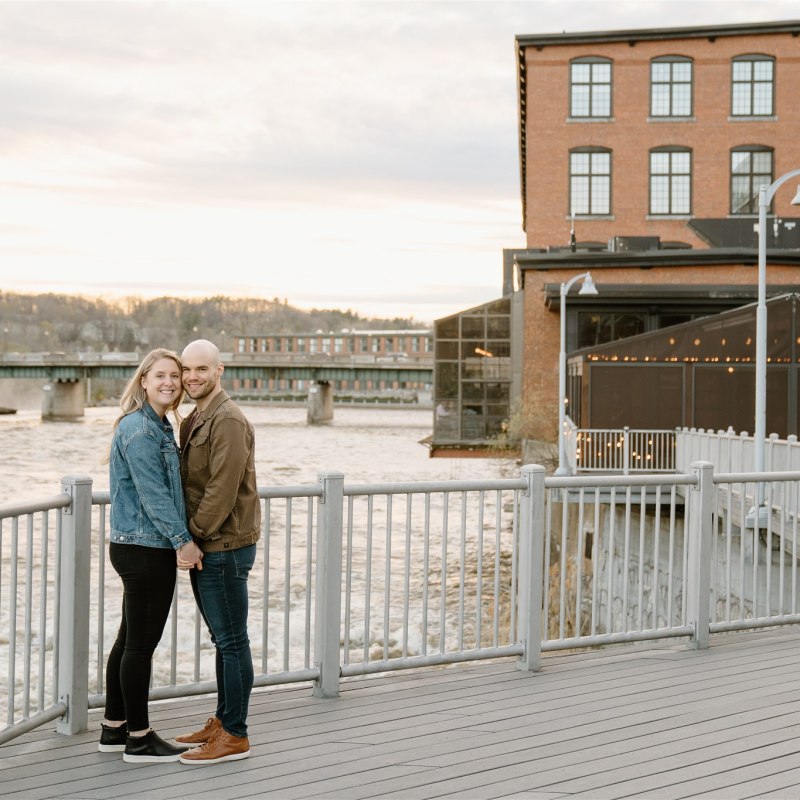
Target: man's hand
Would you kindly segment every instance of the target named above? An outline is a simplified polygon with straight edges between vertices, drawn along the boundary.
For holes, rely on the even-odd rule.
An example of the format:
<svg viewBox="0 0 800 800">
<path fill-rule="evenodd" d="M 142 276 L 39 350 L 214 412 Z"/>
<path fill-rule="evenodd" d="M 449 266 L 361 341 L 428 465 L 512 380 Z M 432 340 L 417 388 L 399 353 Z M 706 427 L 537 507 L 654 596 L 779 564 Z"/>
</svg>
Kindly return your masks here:
<svg viewBox="0 0 800 800">
<path fill-rule="evenodd" d="M 176 553 L 177 561 L 177 567 L 182 570 L 188 570 L 195 568 L 202 571 L 202 564 L 203 552 L 194 541 L 182 545 Z"/>
</svg>

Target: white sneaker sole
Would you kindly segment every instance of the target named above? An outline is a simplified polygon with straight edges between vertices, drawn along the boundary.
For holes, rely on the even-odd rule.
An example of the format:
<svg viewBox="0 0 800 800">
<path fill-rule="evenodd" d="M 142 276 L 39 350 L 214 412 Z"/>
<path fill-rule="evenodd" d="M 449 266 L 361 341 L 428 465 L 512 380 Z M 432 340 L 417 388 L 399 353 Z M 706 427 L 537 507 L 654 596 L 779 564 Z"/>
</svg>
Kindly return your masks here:
<svg viewBox="0 0 800 800">
<path fill-rule="evenodd" d="M 127 763 L 156 763 L 177 762 L 180 758 L 179 754 L 165 756 L 143 755 L 135 755 L 123 753 L 123 761 Z"/>
<path fill-rule="evenodd" d="M 249 749 L 247 752 L 234 754 L 212 759 L 187 759 L 182 756 L 179 759 L 181 764 L 196 765 L 209 765 L 231 761 L 240 760 L 248 758 L 250 754 Z"/>
<path fill-rule="evenodd" d="M 125 748 L 124 744 L 115 745 L 103 744 L 98 744 L 98 751 L 106 753 L 113 752 L 124 752 Z"/>
</svg>

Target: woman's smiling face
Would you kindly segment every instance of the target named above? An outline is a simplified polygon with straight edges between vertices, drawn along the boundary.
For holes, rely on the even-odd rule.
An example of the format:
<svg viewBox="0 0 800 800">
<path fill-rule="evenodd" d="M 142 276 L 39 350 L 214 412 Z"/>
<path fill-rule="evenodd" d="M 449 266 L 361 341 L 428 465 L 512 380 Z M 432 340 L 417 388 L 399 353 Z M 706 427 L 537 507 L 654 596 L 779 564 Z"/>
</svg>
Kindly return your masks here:
<svg viewBox="0 0 800 800">
<path fill-rule="evenodd" d="M 153 364 L 152 368 L 143 376 L 141 382 L 148 401 L 151 406 L 162 418 L 169 409 L 177 404 L 183 391 L 181 380 L 181 371 L 177 363 L 169 358 L 161 358 Z"/>
</svg>

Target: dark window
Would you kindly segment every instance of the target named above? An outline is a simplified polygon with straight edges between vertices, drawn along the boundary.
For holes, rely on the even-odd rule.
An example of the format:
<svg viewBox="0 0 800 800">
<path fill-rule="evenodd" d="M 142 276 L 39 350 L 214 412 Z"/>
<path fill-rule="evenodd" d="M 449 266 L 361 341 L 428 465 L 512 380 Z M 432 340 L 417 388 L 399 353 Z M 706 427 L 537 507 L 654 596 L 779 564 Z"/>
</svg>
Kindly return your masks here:
<svg viewBox="0 0 800 800">
<path fill-rule="evenodd" d="M 759 190 L 762 185 L 768 186 L 772 183 L 773 169 L 773 154 L 771 149 L 764 147 L 742 147 L 731 150 L 731 214 L 753 214 L 758 213 L 758 204 Z"/>
<path fill-rule="evenodd" d="M 774 59 L 765 56 L 755 55 L 737 57 L 732 63 L 732 116 L 771 116 L 774 112 L 773 98 L 774 94 Z"/>
<path fill-rule="evenodd" d="M 651 117 L 672 117 L 691 116 L 692 110 L 692 63 L 690 59 L 681 57 L 663 57 L 651 61 Z"/>
<path fill-rule="evenodd" d="M 690 214 L 691 210 L 691 150 L 675 148 L 664 148 L 650 152 L 650 215 Z"/>
<path fill-rule="evenodd" d="M 610 199 L 611 185 L 611 152 L 607 150 L 591 149 L 583 149 L 570 151 L 570 213 L 577 215 L 610 215 L 611 203 Z"/>
<path fill-rule="evenodd" d="M 642 333 L 646 331 L 646 314 L 640 313 L 587 312 L 578 312 L 578 341 L 577 348 L 587 347 L 613 341 Z"/>
<path fill-rule="evenodd" d="M 574 60 L 571 65 L 570 117 L 611 117 L 611 61 L 588 58 Z"/>
</svg>

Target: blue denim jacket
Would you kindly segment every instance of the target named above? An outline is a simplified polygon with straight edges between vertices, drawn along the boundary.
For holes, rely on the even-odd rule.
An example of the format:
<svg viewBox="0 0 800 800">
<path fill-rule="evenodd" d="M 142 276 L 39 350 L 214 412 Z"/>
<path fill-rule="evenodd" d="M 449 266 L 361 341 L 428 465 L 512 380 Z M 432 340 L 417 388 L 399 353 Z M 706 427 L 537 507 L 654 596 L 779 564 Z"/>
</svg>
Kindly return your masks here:
<svg viewBox="0 0 800 800">
<path fill-rule="evenodd" d="M 130 413 L 121 419 L 114 433 L 110 452 L 111 542 L 176 549 L 193 540 L 186 526 L 185 504 L 180 479 L 179 452 L 171 424 L 157 415 L 147 402 L 143 409 Z"/>
</svg>

